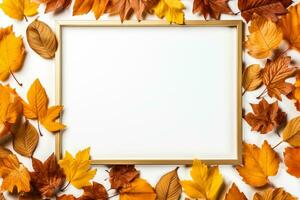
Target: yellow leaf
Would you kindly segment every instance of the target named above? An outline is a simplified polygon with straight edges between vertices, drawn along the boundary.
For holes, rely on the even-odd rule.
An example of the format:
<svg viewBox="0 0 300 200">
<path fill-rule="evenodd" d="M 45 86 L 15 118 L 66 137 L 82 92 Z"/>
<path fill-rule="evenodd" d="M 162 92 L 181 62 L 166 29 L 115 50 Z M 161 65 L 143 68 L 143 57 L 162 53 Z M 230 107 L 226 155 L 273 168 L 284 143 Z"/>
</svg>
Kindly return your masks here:
<svg viewBox="0 0 300 200">
<path fill-rule="evenodd" d="M 9 154 L 8 156 L 2 159 L 0 159 L 0 175 L 3 179 L 2 186 L 0 187 L 4 190 L 8 190 L 9 192 L 13 192 L 15 186 L 17 188 L 18 192 L 26 192 L 30 191 L 30 175 L 26 167 L 19 163 L 19 161 L 15 154 Z"/>
<path fill-rule="evenodd" d="M 147 181 L 140 178 L 137 178 L 127 186 L 121 189 L 120 190 L 120 200 L 154 200 L 156 199 L 156 195 L 154 190 L 150 184 Z"/>
<path fill-rule="evenodd" d="M 181 184 L 184 190 L 184 191 L 189 197 L 197 199 L 216 200 L 218 197 L 221 188 L 223 184 L 223 180 L 218 167 L 209 167 L 201 162 L 200 160 L 194 160 L 192 168 L 190 173 L 193 180 L 187 180 L 181 181 Z"/>
<path fill-rule="evenodd" d="M 260 65 L 257 64 L 253 64 L 253 65 L 248 66 L 243 73 L 243 79 L 242 84 L 245 91 L 252 91 L 256 89 L 260 86 L 261 86 L 262 82 L 261 71 Z"/>
<path fill-rule="evenodd" d="M 14 27 L 10 26 L 5 28 L 0 28 L 0 80 L 3 81 L 7 80 L 10 75 L 20 70 L 23 64 L 24 59 L 25 55 L 25 50 L 21 36 L 17 37 L 15 35 L 13 31 L 13 28 Z"/>
<path fill-rule="evenodd" d="M 0 4 L 0 8 L 3 10 L 5 14 L 12 18 L 19 20 L 23 20 L 24 16 L 26 19 L 26 16 L 33 16 L 37 14 L 38 12 L 38 10 L 39 4 L 34 2 L 30 0 L 3 0 L 3 2 L 4 3 Z"/>
<path fill-rule="evenodd" d="M 41 119 L 41 122 L 44 127 L 49 131 L 52 132 L 56 132 L 65 128 L 65 125 L 64 125 L 60 123 L 55 121 L 60 115 L 61 111 L 63 110 L 63 106 L 52 106 L 54 107 L 50 107 L 47 111 L 47 113 L 45 117 Z"/>
<path fill-rule="evenodd" d="M 96 173 L 96 169 L 92 170 L 90 168 L 91 161 L 90 160 L 90 156 L 89 151 L 90 153 L 90 148 L 88 148 L 78 152 L 75 157 L 75 158 L 68 152 L 67 151 L 63 159 L 59 161 L 59 166 L 63 169 L 66 176 L 66 179 L 75 187 L 79 189 L 85 186 L 87 186 L 91 185 L 90 180 L 94 177 Z"/>
<path fill-rule="evenodd" d="M 231 187 L 225 197 L 225 200 L 247 200 L 246 195 L 245 197 L 244 193 L 240 192 L 238 188 L 235 184 L 234 182 Z"/>
<path fill-rule="evenodd" d="M 276 175 L 279 167 L 280 160 L 278 155 L 270 146 L 265 140 L 261 148 L 259 148 L 255 145 L 248 144 L 244 143 L 243 154 L 243 166 L 236 166 L 239 173 L 243 178 L 244 182 L 254 187 L 260 187 L 265 186 L 268 182 L 268 177 Z"/>
<path fill-rule="evenodd" d="M 278 47 L 282 40 L 283 36 L 280 26 L 279 28 L 275 23 L 270 20 L 258 15 L 254 14 L 253 17 L 251 24 L 249 28 L 250 35 L 248 35 L 248 39 L 245 44 L 245 47 L 249 50 L 248 53 L 255 58 L 261 59 L 264 58 L 268 57 L 272 55 L 272 51 Z"/>
<path fill-rule="evenodd" d="M 283 141 L 284 141 L 295 147 L 300 147 L 300 117 L 296 117 L 292 119 L 287 123 L 287 124 L 283 131 L 282 138 L 283 136 Z"/>
<path fill-rule="evenodd" d="M 154 7 L 154 11 L 156 15 L 160 18 L 161 18 L 165 17 L 166 19 L 169 23 L 184 24 L 184 16 L 183 9 L 185 8 L 183 3 L 179 0 L 160 0 L 158 4 Z"/>
<path fill-rule="evenodd" d="M 253 200 L 296 200 L 299 198 L 294 197 L 290 194 L 282 189 L 283 188 L 279 188 L 273 189 L 274 188 L 270 188 L 261 193 L 255 193 Z"/>
</svg>

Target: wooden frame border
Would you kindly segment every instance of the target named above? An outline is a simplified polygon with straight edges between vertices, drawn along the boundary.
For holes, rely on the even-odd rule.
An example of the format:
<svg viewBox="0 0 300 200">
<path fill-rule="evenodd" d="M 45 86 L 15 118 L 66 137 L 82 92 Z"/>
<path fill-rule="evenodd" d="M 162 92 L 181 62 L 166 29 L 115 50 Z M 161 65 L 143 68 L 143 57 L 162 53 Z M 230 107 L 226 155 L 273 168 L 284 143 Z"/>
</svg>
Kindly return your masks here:
<svg viewBox="0 0 300 200">
<path fill-rule="evenodd" d="M 237 58 L 236 62 L 238 67 L 237 72 L 237 128 L 236 126 L 237 132 L 236 142 L 237 148 L 237 159 L 213 160 L 202 160 L 207 164 L 230 165 L 236 165 L 242 163 L 242 92 L 242 64 L 243 22 L 239 20 L 204 21 L 200 20 L 186 20 L 184 26 L 193 26 L 216 27 L 233 27 L 237 29 L 236 35 L 237 39 Z M 57 21 L 56 26 L 56 32 L 59 45 L 56 55 L 56 81 L 55 100 L 57 105 L 62 103 L 62 71 L 61 73 L 62 56 L 61 45 L 62 27 L 95 27 L 99 26 L 106 27 L 140 27 L 147 26 L 145 27 L 170 26 L 183 26 L 171 24 L 165 21 L 143 21 L 139 22 L 133 21 L 125 21 L 123 24 L 118 21 L 79 21 L 74 20 L 70 21 Z M 92 160 L 92 164 L 101 165 L 135 164 L 146 165 L 188 165 L 192 164 L 193 160 L 104 160 L 99 159 L 95 160 Z M 55 137 L 55 154 L 58 159 L 62 159 L 62 134 L 58 133 Z"/>
</svg>

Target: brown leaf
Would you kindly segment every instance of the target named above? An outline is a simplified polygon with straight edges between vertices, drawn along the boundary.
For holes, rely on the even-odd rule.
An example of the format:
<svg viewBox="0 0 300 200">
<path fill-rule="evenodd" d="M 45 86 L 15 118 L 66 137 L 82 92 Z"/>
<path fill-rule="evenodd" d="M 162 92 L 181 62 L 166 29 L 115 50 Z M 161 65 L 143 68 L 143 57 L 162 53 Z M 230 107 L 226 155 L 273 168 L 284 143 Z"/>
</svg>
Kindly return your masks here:
<svg viewBox="0 0 300 200">
<path fill-rule="evenodd" d="M 234 182 L 231 187 L 227 193 L 225 197 L 225 200 L 247 200 L 247 199 L 244 193 L 240 192 L 238 188 Z"/>
<path fill-rule="evenodd" d="M 242 85 L 246 92 L 247 91 L 251 91 L 255 90 L 259 87 L 260 87 L 262 83 L 261 70 L 260 65 L 256 64 L 254 64 L 249 66 L 244 70 L 243 74 L 243 78 Z"/>
<path fill-rule="evenodd" d="M 275 188 L 277 189 L 270 188 L 261 193 L 258 193 L 258 192 L 254 195 L 253 200 L 296 200 L 298 199 L 294 197 L 289 193 L 285 191 L 281 188 Z"/>
<path fill-rule="evenodd" d="M 58 45 L 56 37 L 51 28 L 45 23 L 36 19 L 28 26 L 26 31 L 27 39 L 28 42 L 30 47 L 38 54 L 42 57 L 46 59 L 50 59 L 53 58 L 57 49 Z"/>
<path fill-rule="evenodd" d="M 37 131 L 33 125 L 27 120 L 22 124 L 21 124 L 18 130 L 14 135 L 13 140 L 13 147 L 16 152 L 22 155 L 27 157 L 31 157 L 37 146 L 39 139 L 39 135 Z"/>
<path fill-rule="evenodd" d="M 73 8 L 73 15 L 81 15 L 86 14 L 92 10 L 96 19 L 100 19 L 98 18 L 103 15 L 107 8 L 109 1 L 110 0 L 75 0 L 75 2 Z"/>
<path fill-rule="evenodd" d="M 72 195 L 68 195 L 64 194 L 64 195 L 57 197 L 56 200 L 76 200 L 76 198 Z"/>
<path fill-rule="evenodd" d="M 300 178 L 300 147 L 295 148 L 289 147 L 288 146 L 285 150 L 284 155 L 284 159 L 285 165 L 288 167 L 287 172 L 293 176 Z"/>
<path fill-rule="evenodd" d="M 124 186 L 127 185 L 139 176 L 139 171 L 136 170 L 134 166 L 135 165 L 115 165 L 110 169 L 109 174 L 110 179 L 109 180 L 111 184 L 111 188 L 114 189 L 119 189 Z"/>
<path fill-rule="evenodd" d="M 40 0 L 40 3 L 46 3 L 45 13 L 54 12 L 54 13 L 58 13 L 69 7 L 72 1 L 73 0 L 49 0 L 43 1 L 45 0 Z"/>
<path fill-rule="evenodd" d="M 157 184 L 155 188 L 158 200 L 177 200 L 179 199 L 182 192 L 182 188 L 180 182 L 177 171 L 178 171 L 178 166 L 176 169 L 169 172 L 162 176 Z"/>
<path fill-rule="evenodd" d="M 260 104 L 251 104 L 254 113 L 248 113 L 244 118 L 247 122 L 252 128 L 251 131 L 256 131 L 262 133 L 260 134 L 265 134 L 279 127 L 286 119 L 286 113 L 281 111 L 281 110 L 278 106 L 278 101 L 274 102 L 270 105 L 264 98 L 258 103 Z"/>
<path fill-rule="evenodd" d="M 33 188 L 32 187 L 30 192 L 22 193 L 19 195 L 19 200 L 43 200 L 43 199 L 38 191 L 35 191 L 37 190 Z"/>
<path fill-rule="evenodd" d="M 289 65 L 291 61 L 291 57 L 287 56 L 288 57 L 280 57 L 272 61 L 271 60 L 267 60 L 265 67 L 262 71 L 262 78 L 263 82 L 265 85 L 267 90 L 270 97 L 275 97 L 279 100 L 281 101 L 281 94 L 287 95 L 288 94 L 293 90 L 293 85 L 290 83 L 285 82 L 286 79 L 293 75 L 295 71 L 295 67 L 289 67 Z"/>
<path fill-rule="evenodd" d="M 286 8 L 291 4 L 292 4 L 292 0 L 238 0 L 238 6 L 241 12 L 242 17 L 247 21 L 247 22 L 251 20 L 253 14 L 255 13 L 259 15 L 263 16 L 273 21 L 277 21 L 278 19 L 278 15 L 283 15 L 287 13 L 288 12 Z"/>
<path fill-rule="evenodd" d="M 0 200 L 5 200 L 5 198 L 3 194 L 4 193 L 0 193 Z"/>
<path fill-rule="evenodd" d="M 2 159 L 6 157 L 10 154 L 12 154 L 12 152 L 8 149 L 4 147 L 0 146 L 0 159 Z"/>
<path fill-rule="evenodd" d="M 52 154 L 43 164 L 40 160 L 33 158 L 32 159 L 32 165 L 34 170 L 35 171 L 30 173 L 31 177 L 31 182 L 34 187 L 44 196 L 47 197 L 51 197 L 55 196 L 64 183 L 65 179 L 65 175 L 64 175 L 63 171 L 58 164 L 56 158 L 54 154 Z"/>
<path fill-rule="evenodd" d="M 83 195 L 76 199 L 81 200 L 107 200 L 108 198 L 108 194 L 104 186 L 96 182 L 93 182 L 93 185 L 89 186 L 87 186 L 83 187 L 84 192 Z"/>
<path fill-rule="evenodd" d="M 288 121 L 288 122 L 283 131 L 282 138 L 283 136 L 283 141 L 284 141 L 295 147 L 300 147 L 300 117 L 296 117 Z"/>
<path fill-rule="evenodd" d="M 198 13 L 203 15 L 206 20 L 208 16 L 209 16 L 214 19 L 220 19 L 220 15 L 223 13 L 226 14 L 233 14 L 233 13 L 228 4 L 228 1 L 230 0 L 194 0 L 193 5 L 193 14 Z"/>
</svg>

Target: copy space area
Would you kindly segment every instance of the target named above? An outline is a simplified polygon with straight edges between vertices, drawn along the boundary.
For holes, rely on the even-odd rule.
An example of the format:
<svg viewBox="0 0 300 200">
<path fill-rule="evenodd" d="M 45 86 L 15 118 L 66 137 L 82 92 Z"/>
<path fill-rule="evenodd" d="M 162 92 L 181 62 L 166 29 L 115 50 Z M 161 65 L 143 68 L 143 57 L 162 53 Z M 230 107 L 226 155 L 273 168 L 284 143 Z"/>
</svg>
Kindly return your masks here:
<svg viewBox="0 0 300 200">
<path fill-rule="evenodd" d="M 68 126 L 62 137 L 63 153 L 66 149 L 72 153 L 84 148 L 90 146 L 92 159 L 115 160 L 182 160 L 198 158 L 203 160 L 214 159 L 237 159 L 237 68 L 237 43 L 236 28 L 222 27 L 171 27 L 62 27 L 62 103 L 65 107 L 63 115 L 63 122 Z"/>
</svg>

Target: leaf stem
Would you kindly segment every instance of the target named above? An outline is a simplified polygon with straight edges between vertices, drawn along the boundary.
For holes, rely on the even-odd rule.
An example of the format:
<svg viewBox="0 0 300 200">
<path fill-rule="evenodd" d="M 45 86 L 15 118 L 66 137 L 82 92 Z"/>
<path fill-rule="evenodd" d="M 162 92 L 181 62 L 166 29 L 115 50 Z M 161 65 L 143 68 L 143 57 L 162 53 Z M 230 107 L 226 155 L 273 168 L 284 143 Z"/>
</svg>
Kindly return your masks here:
<svg viewBox="0 0 300 200">
<path fill-rule="evenodd" d="M 70 182 L 68 182 L 67 185 L 65 185 L 62 189 L 61 187 L 60 191 L 63 192 L 67 189 L 70 184 Z"/>
<path fill-rule="evenodd" d="M 259 99 L 266 93 L 267 89 L 266 87 L 263 92 L 257 97 L 255 98 L 258 99 Z"/>
<path fill-rule="evenodd" d="M 247 91 L 248 90 L 244 90 L 242 93 L 242 96 L 244 96 L 244 95 Z"/>
<path fill-rule="evenodd" d="M 19 82 L 12 71 L 11 70 L 9 71 L 12 76 L 14 79 L 18 84 L 18 85 L 22 87 L 23 85 L 23 84 Z"/>
<path fill-rule="evenodd" d="M 108 197 L 109 199 L 119 195 L 119 193 L 115 193 L 117 194 L 113 194 L 113 195 Z"/>
<path fill-rule="evenodd" d="M 43 135 L 40 128 L 40 124 L 39 120 L 37 120 L 38 130 L 38 131 L 41 137 L 42 135 L 43 137 Z"/>
<path fill-rule="evenodd" d="M 273 147 L 271 148 L 274 149 L 283 143 L 284 141 L 283 140 L 281 141 Z"/>
<path fill-rule="evenodd" d="M 26 15 L 24 15 L 24 17 L 26 21 L 27 23 L 28 21 L 28 19 Z"/>
<path fill-rule="evenodd" d="M 291 46 L 288 47 L 288 48 L 279 54 L 276 58 L 278 58 L 287 53 L 287 50 L 288 52 L 291 48 Z"/>
</svg>

